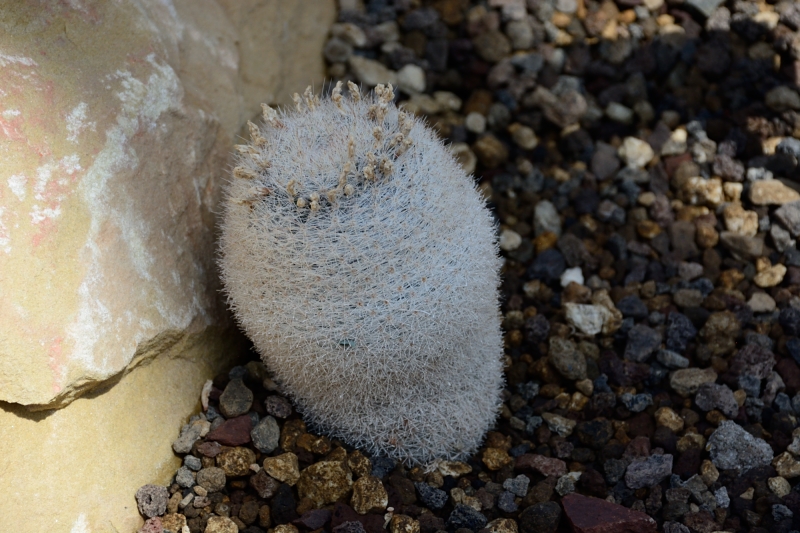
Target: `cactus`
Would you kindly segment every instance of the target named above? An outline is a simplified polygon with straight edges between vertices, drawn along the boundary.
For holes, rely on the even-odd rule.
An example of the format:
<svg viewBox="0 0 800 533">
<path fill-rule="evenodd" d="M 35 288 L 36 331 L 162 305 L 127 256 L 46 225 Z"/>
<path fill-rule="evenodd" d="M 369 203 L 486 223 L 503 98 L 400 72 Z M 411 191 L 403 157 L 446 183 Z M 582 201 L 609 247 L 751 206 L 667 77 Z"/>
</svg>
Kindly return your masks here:
<svg viewBox="0 0 800 533">
<path fill-rule="evenodd" d="M 338 83 L 328 98 L 321 99 L 308 89 L 303 96 L 295 95 L 296 110 L 276 111 L 265 105 L 261 127 L 249 123 L 251 143 L 241 146 L 224 201 L 220 265 L 230 307 L 277 380 L 313 428 L 368 451 L 418 464 L 436 459 L 462 459 L 475 451 L 498 414 L 502 384 L 502 343 L 498 302 L 499 260 L 494 222 L 475 186 L 431 129 L 394 105 L 392 87 L 377 86 L 373 94 L 362 96 L 357 86 L 349 83 L 349 98 Z"/>
</svg>

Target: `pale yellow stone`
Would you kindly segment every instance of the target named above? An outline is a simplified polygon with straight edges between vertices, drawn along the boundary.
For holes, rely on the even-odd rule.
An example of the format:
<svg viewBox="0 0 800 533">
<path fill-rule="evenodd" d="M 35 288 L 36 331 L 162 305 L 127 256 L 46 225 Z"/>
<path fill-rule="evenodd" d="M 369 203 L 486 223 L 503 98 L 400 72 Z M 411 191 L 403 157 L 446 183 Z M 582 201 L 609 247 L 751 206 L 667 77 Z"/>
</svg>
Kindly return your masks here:
<svg viewBox="0 0 800 533">
<path fill-rule="evenodd" d="M 778 476 L 769 478 L 767 483 L 769 488 L 774 494 L 780 498 L 784 497 L 791 492 L 791 486 L 787 479 L 783 477 Z"/>
<path fill-rule="evenodd" d="M 666 427 L 675 433 L 680 432 L 684 426 L 684 421 L 674 410 L 669 407 L 660 407 L 655 413 L 655 417 L 657 425 Z"/>
<path fill-rule="evenodd" d="M 290 451 L 274 457 L 266 457 L 263 462 L 263 467 L 267 474 L 274 478 L 291 486 L 295 485 L 300 477 L 299 463 L 296 455 Z"/>
<path fill-rule="evenodd" d="M 450 495 L 453 505 L 463 504 L 468 506 L 479 512 L 482 510 L 482 506 L 477 497 L 467 495 L 463 489 L 459 487 L 456 487 L 450 490 Z"/>
<path fill-rule="evenodd" d="M 692 432 L 688 432 L 678 440 L 676 447 L 680 454 L 690 449 L 702 450 L 706 443 L 706 439 L 700 434 Z"/>
<path fill-rule="evenodd" d="M 363 515 L 373 511 L 381 511 L 385 510 L 388 504 L 388 495 L 380 479 L 373 476 L 363 476 L 356 481 L 353 485 L 353 493 L 351 499 L 351 505 L 356 512 Z"/>
<path fill-rule="evenodd" d="M 724 220 L 727 229 L 735 233 L 746 236 L 755 236 L 758 231 L 758 216 L 756 212 L 744 209 L 740 203 L 731 203 L 724 208 L 723 215 Z"/>
<path fill-rule="evenodd" d="M 776 264 L 759 272 L 754 276 L 753 281 L 756 285 L 762 288 L 774 287 L 782 281 L 788 269 L 782 264 Z"/>
<path fill-rule="evenodd" d="M 772 464 L 775 468 L 779 476 L 789 479 L 800 476 L 800 463 L 788 452 L 784 452 L 773 459 Z"/>
<path fill-rule="evenodd" d="M 723 189 L 725 201 L 738 203 L 741 202 L 741 195 L 743 191 L 743 186 L 741 183 L 731 182 L 723 182 Z"/>
<path fill-rule="evenodd" d="M 718 178 L 712 178 L 708 179 L 698 176 L 687 179 L 683 189 L 683 199 L 690 204 L 695 205 L 706 205 L 712 207 L 720 205 L 723 201 L 722 181 Z"/>
<path fill-rule="evenodd" d="M 172 356 L 164 355 L 131 371 L 109 388 L 101 388 L 73 402 L 63 409 L 31 413 L 22 406 L 0 403 L 0 434 L 2 485 L 13 490 L 4 490 L 0 503 L 0 530 L 24 533 L 59 532 L 103 533 L 108 532 L 133 533 L 144 523 L 137 510 L 134 495 L 138 488 L 149 483 L 167 485 L 182 461 L 172 452 L 172 444 L 189 415 L 199 409 L 199 394 L 204 382 L 221 370 L 231 347 L 206 337 L 206 355 L 195 348 L 196 360 L 182 357 L 182 348 L 189 350 L 190 346 L 179 345 Z M 48 509 L 48 513 L 30 513 L 21 521 L 18 512 L 32 501 Z M 42 467 L 47 458 L 52 458 L 47 468 Z"/>
<path fill-rule="evenodd" d="M 701 467 L 701 477 L 703 481 L 707 486 L 711 486 L 718 479 L 720 474 L 718 470 L 714 464 L 707 459 L 702 462 Z"/>
<path fill-rule="evenodd" d="M 436 466 L 441 475 L 446 476 L 451 476 L 458 479 L 460 476 L 468 474 L 472 472 L 472 467 L 464 462 L 458 461 L 450 461 L 444 460 L 439 462 Z"/>
<path fill-rule="evenodd" d="M 512 519 L 501 518 L 497 518 L 486 525 L 486 530 L 490 533 L 518 533 L 518 527 L 516 521 Z"/>
<path fill-rule="evenodd" d="M 751 201 L 757 205 L 781 205 L 795 201 L 800 200 L 800 193 L 799 193 L 778 180 L 775 179 L 771 180 L 759 180 L 752 183 L 749 196 Z"/>
<path fill-rule="evenodd" d="M 420 533 L 420 522 L 406 515 L 396 514 L 391 517 L 388 529 L 390 533 Z"/>
</svg>

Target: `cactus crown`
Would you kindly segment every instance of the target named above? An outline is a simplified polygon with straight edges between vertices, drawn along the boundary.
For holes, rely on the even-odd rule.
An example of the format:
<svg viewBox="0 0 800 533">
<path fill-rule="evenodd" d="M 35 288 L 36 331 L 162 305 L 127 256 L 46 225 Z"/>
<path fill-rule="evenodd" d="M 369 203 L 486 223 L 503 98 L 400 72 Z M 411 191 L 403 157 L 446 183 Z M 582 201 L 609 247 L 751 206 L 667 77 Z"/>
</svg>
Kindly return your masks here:
<svg viewBox="0 0 800 533">
<path fill-rule="evenodd" d="M 239 157 L 227 190 L 221 237 L 221 272 L 232 309 L 271 370 L 312 426 L 366 450 L 418 463 L 440 457 L 461 458 L 475 450 L 497 414 L 502 383 L 502 346 L 497 293 L 499 268 L 494 223 L 475 186 L 431 130 L 414 117 L 395 107 L 392 87 L 379 86 L 365 98 L 351 82 L 347 98 L 337 83 L 330 97 L 321 100 L 309 90 L 294 97 L 296 109 L 280 113 L 263 105 L 263 126 L 250 124 L 251 143 L 237 147 Z"/>
</svg>

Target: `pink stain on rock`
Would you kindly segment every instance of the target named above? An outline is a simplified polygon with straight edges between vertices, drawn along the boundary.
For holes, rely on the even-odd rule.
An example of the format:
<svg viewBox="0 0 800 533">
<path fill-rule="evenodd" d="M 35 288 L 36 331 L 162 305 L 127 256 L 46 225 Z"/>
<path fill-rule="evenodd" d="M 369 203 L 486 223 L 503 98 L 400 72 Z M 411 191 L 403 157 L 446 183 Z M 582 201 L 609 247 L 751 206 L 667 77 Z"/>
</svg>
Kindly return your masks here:
<svg viewBox="0 0 800 533">
<path fill-rule="evenodd" d="M 62 391 L 62 381 L 63 371 L 66 365 L 65 356 L 63 350 L 63 337 L 56 337 L 48 348 L 48 365 L 51 371 L 53 379 L 51 387 L 54 394 Z"/>
</svg>

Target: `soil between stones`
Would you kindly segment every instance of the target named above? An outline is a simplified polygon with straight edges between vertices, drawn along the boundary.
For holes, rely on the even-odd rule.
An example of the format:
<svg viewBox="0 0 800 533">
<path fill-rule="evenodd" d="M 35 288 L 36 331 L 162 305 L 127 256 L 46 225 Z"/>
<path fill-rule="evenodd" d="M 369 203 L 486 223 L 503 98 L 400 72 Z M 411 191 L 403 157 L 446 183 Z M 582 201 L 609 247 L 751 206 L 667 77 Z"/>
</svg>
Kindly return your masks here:
<svg viewBox="0 0 800 533">
<path fill-rule="evenodd" d="M 256 360 L 234 368 L 204 391 L 209 408 L 190 419 L 173 446 L 184 462 L 170 487 L 145 486 L 135 495 L 148 532 L 309 531 L 418 533 L 485 531 L 495 533 L 650 531 L 709 533 L 714 531 L 787 532 L 800 529 L 800 430 L 800 255 L 795 244 L 800 228 L 800 13 L 799 3 L 704 0 L 490 0 L 486 1 L 340 0 L 340 14 L 325 48 L 330 78 L 370 85 L 393 81 L 400 105 L 427 118 L 480 185 L 498 219 L 504 267 L 503 296 L 507 385 L 502 413 L 480 452 L 468 461 L 411 469 L 311 434 Z"/>
</svg>

